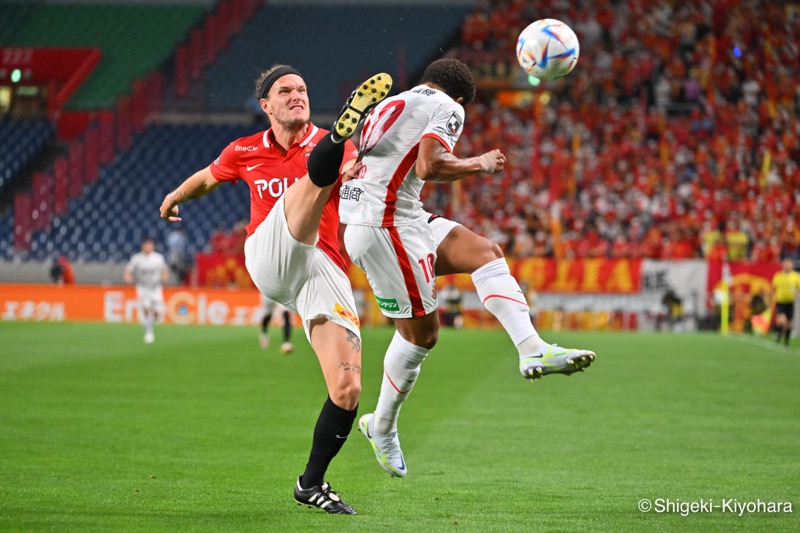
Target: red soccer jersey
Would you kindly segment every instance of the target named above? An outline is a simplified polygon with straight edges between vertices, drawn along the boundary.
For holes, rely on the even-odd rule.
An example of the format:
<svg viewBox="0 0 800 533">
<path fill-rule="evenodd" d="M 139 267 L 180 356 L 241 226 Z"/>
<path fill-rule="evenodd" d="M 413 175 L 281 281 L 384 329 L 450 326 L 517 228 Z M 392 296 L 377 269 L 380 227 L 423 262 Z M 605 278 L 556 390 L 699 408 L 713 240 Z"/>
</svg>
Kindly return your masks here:
<svg viewBox="0 0 800 533">
<path fill-rule="evenodd" d="M 236 181 L 242 178 L 250 188 L 251 208 L 251 219 L 246 229 L 248 238 L 266 217 L 287 188 L 307 174 L 307 160 L 314 146 L 329 132 L 310 124 L 308 134 L 288 148 L 285 153 L 276 143 L 271 129 L 249 136 L 240 138 L 229 144 L 210 166 L 211 174 L 219 181 Z M 346 272 L 347 265 L 339 250 L 338 228 L 339 224 L 338 208 L 340 182 L 336 183 L 323 210 L 319 231 L 318 247 Z M 348 140 L 345 146 L 345 154 L 342 164 L 357 158 L 358 152 L 354 144 Z"/>
</svg>

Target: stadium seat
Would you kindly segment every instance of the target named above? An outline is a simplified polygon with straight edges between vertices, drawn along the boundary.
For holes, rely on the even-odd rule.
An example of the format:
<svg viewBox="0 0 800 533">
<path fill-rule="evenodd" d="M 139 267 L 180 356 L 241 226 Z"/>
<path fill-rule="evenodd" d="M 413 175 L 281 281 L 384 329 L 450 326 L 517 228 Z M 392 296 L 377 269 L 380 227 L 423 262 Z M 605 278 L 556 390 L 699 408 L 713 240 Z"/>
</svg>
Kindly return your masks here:
<svg viewBox="0 0 800 533">
<path fill-rule="evenodd" d="M 258 126 L 204 125 L 179 126 L 169 125 L 151 125 L 136 137 L 130 149 L 120 153 L 111 165 L 103 169 L 97 182 L 86 187 L 83 195 L 71 201 L 68 212 L 54 223 L 52 228 L 35 235 L 31 255 L 45 260 L 52 249 L 41 243 L 52 242 L 56 251 L 69 252 L 70 259 L 124 261 L 139 248 L 140 241 L 146 236 L 154 236 L 162 249 L 172 227 L 159 218 L 158 209 L 164 196 L 193 172 L 208 165 L 232 139 L 258 131 Z M 185 204 L 182 208 L 189 250 L 203 249 L 211 233 L 218 227 L 232 227 L 237 221 L 249 219 L 249 193 L 247 187 L 240 184 L 236 186 L 226 186 L 215 194 L 196 202 Z M 6 215 L 0 222 L 0 230 L 5 224 L 13 225 L 13 219 Z M 10 230 L 3 235 L 14 234 Z"/>
<path fill-rule="evenodd" d="M 241 30 L 206 73 L 206 106 L 212 110 L 243 111 L 253 94 L 253 82 L 259 70 L 268 68 L 273 63 L 286 63 L 294 66 L 305 76 L 314 111 L 337 111 L 353 85 L 375 71 L 385 71 L 395 75 L 403 68 L 411 76 L 418 76 L 430 58 L 449 48 L 468 9 L 463 6 L 425 6 L 321 5 L 275 6 L 267 5 Z M 357 38 L 352 35 L 342 38 L 341 23 L 359 28 Z M 297 34 L 302 34 L 304 46 L 297 46 Z M 365 42 L 380 43 L 380 46 L 363 46 Z"/>
<path fill-rule="evenodd" d="M 53 141 L 55 134 L 54 126 L 50 121 L 27 119 L 25 120 L 14 120 L 0 121 L 0 144 L 3 148 L 0 152 L 0 195 L 6 193 L 17 180 L 20 174 L 35 157 L 49 144 Z"/>
</svg>

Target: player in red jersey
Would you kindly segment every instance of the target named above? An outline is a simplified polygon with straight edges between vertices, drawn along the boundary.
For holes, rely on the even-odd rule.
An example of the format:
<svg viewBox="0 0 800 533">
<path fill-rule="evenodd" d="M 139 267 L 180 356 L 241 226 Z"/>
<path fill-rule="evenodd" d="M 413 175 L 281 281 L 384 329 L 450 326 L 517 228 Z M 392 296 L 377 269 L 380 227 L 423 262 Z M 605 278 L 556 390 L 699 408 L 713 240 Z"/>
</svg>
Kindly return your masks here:
<svg viewBox="0 0 800 533">
<path fill-rule="evenodd" d="M 310 455 L 304 472 L 295 485 L 294 498 L 298 503 L 317 507 L 334 514 L 355 514 L 354 510 L 335 493 L 324 479 L 327 468 L 346 440 L 355 419 L 361 387 L 361 345 L 358 316 L 338 241 L 338 209 L 340 178 L 347 171 L 357 173 L 360 164 L 355 164 L 357 150 L 348 139 L 369 110 L 386 97 L 391 86 L 391 79 L 386 73 L 373 76 L 353 93 L 334 124 L 334 132 L 318 128 L 310 122 L 309 101 L 305 83 L 298 71 L 286 65 L 276 65 L 263 73 L 255 84 L 261 108 L 270 118 L 271 128 L 262 133 L 238 139 L 227 146 L 212 164 L 191 176 L 165 198 L 160 209 L 161 217 L 172 222 L 179 221 L 177 204 L 213 192 L 224 182 L 242 179 L 250 186 L 251 214 L 245 245 L 246 266 L 255 284 L 263 294 L 301 316 L 306 334 L 319 360 L 329 393 L 316 424 Z"/>
</svg>

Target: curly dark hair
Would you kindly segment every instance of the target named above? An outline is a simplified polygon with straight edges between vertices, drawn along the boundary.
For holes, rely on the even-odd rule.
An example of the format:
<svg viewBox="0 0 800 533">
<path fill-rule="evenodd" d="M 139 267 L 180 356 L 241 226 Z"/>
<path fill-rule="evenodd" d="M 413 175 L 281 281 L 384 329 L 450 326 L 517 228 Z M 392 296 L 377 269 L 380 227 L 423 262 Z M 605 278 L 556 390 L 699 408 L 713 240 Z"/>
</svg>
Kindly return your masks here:
<svg viewBox="0 0 800 533">
<path fill-rule="evenodd" d="M 461 61 L 453 58 L 444 58 L 435 61 L 428 66 L 425 71 L 422 78 L 421 83 L 432 83 L 442 88 L 446 94 L 455 99 L 463 97 L 463 106 L 473 101 L 476 93 L 476 85 L 472 74 L 468 66 Z"/>
</svg>

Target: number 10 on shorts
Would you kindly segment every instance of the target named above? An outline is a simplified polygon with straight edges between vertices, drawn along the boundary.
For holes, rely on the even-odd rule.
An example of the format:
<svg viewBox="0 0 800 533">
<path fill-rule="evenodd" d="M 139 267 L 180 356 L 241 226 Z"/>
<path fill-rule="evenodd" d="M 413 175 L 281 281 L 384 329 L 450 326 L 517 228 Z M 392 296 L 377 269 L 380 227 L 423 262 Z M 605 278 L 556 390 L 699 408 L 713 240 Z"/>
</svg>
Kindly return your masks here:
<svg viewBox="0 0 800 533">
<path fill-rule="evenodd" d="M 418 262 L 422 268 L 425 275 L 426 284 L 430 282 L 435 279 L 435 269 L 434 265 L 435 261 L 434 254 L 430 253 L 426 258 L 419 259 Z"/>
</svg>

